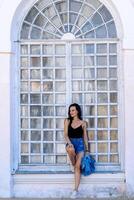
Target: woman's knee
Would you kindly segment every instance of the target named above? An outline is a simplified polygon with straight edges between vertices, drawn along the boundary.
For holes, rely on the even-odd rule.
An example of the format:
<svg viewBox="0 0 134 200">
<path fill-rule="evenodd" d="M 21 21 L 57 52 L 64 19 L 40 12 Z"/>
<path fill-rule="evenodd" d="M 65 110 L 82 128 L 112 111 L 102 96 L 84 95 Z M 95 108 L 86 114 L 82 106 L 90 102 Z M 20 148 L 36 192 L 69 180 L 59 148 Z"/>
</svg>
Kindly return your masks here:
<svg viewBox="0 0 134 200">
<path fill-rule="evenodd" d="M 66 150 L 69 154 L 75 154 L 75 151 L 73 147 L 67 147 Z"/>
</svg>

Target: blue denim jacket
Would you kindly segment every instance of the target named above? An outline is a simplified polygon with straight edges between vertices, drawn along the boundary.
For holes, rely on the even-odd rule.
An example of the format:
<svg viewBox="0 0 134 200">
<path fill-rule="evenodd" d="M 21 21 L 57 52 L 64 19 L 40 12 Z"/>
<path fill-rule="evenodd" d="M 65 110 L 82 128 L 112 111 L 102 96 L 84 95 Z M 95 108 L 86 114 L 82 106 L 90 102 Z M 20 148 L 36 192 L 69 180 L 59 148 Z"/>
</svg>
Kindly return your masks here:
<svg viewBox="0 0 134 200">
<path fill-rule="evenodd" d="M 81 173 L 85 176 L 89 175 L 95 171 L 95 160 L 91 157 L 93 156 L 87 155 L 86 155 L 82 158 L 81 165 Z"/>
</svg>

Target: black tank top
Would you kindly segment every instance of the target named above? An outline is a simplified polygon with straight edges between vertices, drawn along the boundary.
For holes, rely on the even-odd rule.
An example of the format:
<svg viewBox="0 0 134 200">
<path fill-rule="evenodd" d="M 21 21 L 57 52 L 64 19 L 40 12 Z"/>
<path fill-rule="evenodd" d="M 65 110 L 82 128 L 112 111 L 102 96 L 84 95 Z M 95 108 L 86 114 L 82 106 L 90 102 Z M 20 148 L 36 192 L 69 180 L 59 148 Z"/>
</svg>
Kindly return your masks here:
<svg viewBox="0 0 134 200">
<path fill-rule="evenodd" d="M 70 125 L 72 124 L 69 124 L 68 129 L 68 134 L 69 138 L 82 138 L 83 136 L 83 132 L 82 125 L 78 126 L 80 127 L 74 128 Z"/>
</svg>

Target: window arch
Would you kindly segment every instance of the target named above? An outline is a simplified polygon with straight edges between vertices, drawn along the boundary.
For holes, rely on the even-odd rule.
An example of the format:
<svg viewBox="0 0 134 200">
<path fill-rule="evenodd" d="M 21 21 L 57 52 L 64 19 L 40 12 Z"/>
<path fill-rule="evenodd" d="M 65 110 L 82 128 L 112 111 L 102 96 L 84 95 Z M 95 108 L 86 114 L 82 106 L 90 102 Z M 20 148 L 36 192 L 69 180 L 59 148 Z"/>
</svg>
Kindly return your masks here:
<svg viewBox="0 0 134 200">
<path fill-rule="evenodd" d="M 91 154 L 94 156 L 97 164 L 97 170 L 106 170 L 119 170 L 120 168 L 118 125 L 118 56 L 118 42 L 115 24 L 112 16 L 104 4 L 97 0 L 85 0 L 81 1 L 73 0 L 40 0 L 35 3 L 26 16 L 23 22 L 20 34 L 20 127 L 20 166 L 40 165 L 47 170 L 49 164 L 49 170 L 69 170 L 68 163 L 64 146 L 63 133 L 63 122 L 67 113 L 68 105 L 73 102 L 77 102 L 81 105 L 83 112 L 83 117 L 88 123 L 88 131 Z"/>
</svg>

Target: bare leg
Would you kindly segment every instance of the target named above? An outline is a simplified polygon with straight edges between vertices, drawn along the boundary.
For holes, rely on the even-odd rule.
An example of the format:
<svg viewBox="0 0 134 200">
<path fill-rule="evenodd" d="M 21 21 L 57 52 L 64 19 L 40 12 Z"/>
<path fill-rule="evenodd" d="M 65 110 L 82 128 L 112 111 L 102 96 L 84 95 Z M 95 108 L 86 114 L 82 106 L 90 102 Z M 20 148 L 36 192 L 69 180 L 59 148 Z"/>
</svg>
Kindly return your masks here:
<svg viewBox="0 0 134 200">
<path fill-rule="evenodd" d="M 70 147 L 68 146 L 67 145 L 66 150 L 69 156 L 71 162 L 73 166 L 75 166 L 76 160 L 76 155 L 74 147 Z"/>
<path fill-rule="evenodd" d="M 78 186 L 79 188 L 81 174 L 80 170 L 81 160 L 84 155 L 84 152 L 81 152 L 77 154 L 76 158 L 75 171 L 75 190 L 78 191 Z"/>
</svg>

